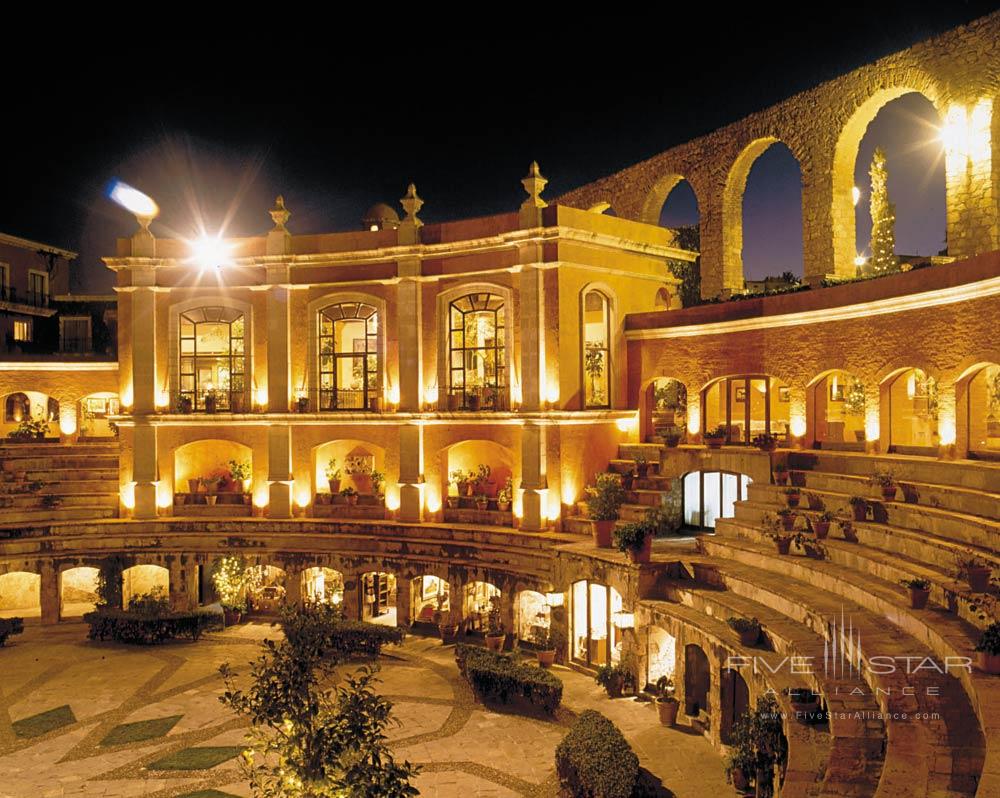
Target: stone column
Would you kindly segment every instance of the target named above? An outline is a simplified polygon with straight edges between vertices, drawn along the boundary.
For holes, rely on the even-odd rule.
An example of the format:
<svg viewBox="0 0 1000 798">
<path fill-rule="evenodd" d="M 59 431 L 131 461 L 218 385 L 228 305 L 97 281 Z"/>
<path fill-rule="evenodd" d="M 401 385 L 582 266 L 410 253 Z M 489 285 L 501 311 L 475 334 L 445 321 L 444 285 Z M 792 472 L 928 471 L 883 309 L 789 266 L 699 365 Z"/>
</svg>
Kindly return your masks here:
<svg viewBox="0 0 1000 798">
<path fill-rule="evenodd" d="M 547 426 L 536 422 L 526 422 L 521 431 L 521 467 L 522 509 L 521 530 L 536 531 L 546 528 L 546 513 L 545 498 L 548 487 L 547 482 L 546 452 L 547 442 Z"/>
<path fill-rule="evenodd" d="M 194 557 L 190 555 L 174 555 L 168 563 L 169 579 L 169 597 L 171 609 L 175 611 L 190 611 L 198 606 L 198 570 L 197 563 Z"/>
<path fill-rule="evenodd" d="M 269 501 L 268 516 L 276 519 L 287 519 L 292 517 L 292 484 L 291 429 L 288 424 L 273 424 L 268 427 L 268 471 Z M 269 394 L 269 402 L 273 395 Z"/>
<path fill-rule="evenodd" d="M 133 517 L 137 519 L 155 519 L 157 515 L 157 485 L 158 479 L 157 428 L 149 425 L 147 420 L 138 420 L 134 428 L 133 435 L 134 444 L 133 455 L 134 506 Z"/>
<path fill-rule="evenodd" d="M 80 426 L 82 419 L 78 416 L 76 403 L 71 400 L 67 400 L 59 398 L 59 435 L 61 444 L 76 444 L 80 433 Z M 69 419 L 72 419 L 72 432 L 68 434 L 63 431 L 68 423 Z"/>
<path fill-rule="evenodd" d="M 287 413 L 290 409 L 291 393 L 289 372 L 290 360 L 289 337 L 289 289 L 276 284 L 288 281 L 288 265 L 268 266 L 266 279 L 273 285 L 267 290 L 266 309 L 267 363 L 268 411 L 272 413 Z"/>
<path fill-rule="evenodd" d="M 564 604 L 562 605 L 550 608 L 550 626 L 553 631 L 561 634 L 563 642 L 563 646 L 557 650 L 556 657 L 557 661 L 564 662 L 568 661 L 570 657 L 570 636 L 567 606 Z"/>
<path fill-rule="evenodd" d="M 417 412 L 421 410 L 423 394 L 422 374 L 421 315 L 422 292 L 420 283 L 415 279 L 408 277 L 401 280 L 397 287 L 397 323 L 399 410 L 403 412 Z M 414 275 L 419 274 L 420 264 L 419 259 L 414 258 L 398 262 L 399 275 L 407 274 Z"/>
<path fill-rule="evenodd" d="M 997 112 L 990 100 L 973 98 L 966 103 L 952 103 L 947 110 L 945 126 L 956 131 L 956 143 L 951 143 L 946 139 L 945 158 L 947 232 L 948 254 L 960 258 L 966 257 L 1000 248 L 1000 219 L 998 215 L 998 201 L 1000 197 L 1000 167 L 995 163 L 1000 156 L 1000 126 L 993 122 L 993 117 Z"/>
<path fill-rule="evenodd" d="M 423 444 L 423 427 L 418 424 L 407 424 L 399 428 L 400 464 L 399 480 L 400 492 L 400 505 L 398 513 L 399 520 L 413 522 L 421 522 L 423 515 L 421 483 L 422 478 Z"/>
<path fill-rule="evenodd" d="M 132 274 L 134 289 L 131 295 L 132 393 L 132 412 L 135 416 L 155 413 L 156 385 L 156 317 L 155 272 L 153 267 L 133 269 Z"/>
<path fill-rule="evenodd" d="M 943 459 L 955 459 L 957 452 L 957 413 L 956 386 L 952 382 L 939 381 L 938 386 L 938 431 L 939 457 Z"/>
<path fill-rule="evenodd" d="M 412 580 L 408 577 L 402 577 L 397 575 L 396 582 L 396 615 L 398 627 L 410 627 L 413 621 L 412 616 Z"/>
<path fill-rule="evenodd" d="M 302 604 L 302 592 L 303 570 L 301 567 L 295 567 L 289 566 L 285 568 L 286 575 L 285 582 L 285 603 L 291 606 Z"/>
<path fill-rule="evenodd" d="M 722 211 L 723 185 L 711 185 L 708 190 L 698 194 L 700 205 L 700 258 L 701 294 L 704 299 L 711 299 L 719 296 L 725 291 L 741 290 L 743 286 L 741 266 L 724 275 L 723 242 L 723 215 Z"/>
<path fill-rule="evenodd" d="M 519 276 L 519 307 L 518 311 L 520 334 L 520 374 L 523 411 L 537 411 L 544 408 L 547 376 L 545 366 L 543 327 L 545 304 L 542 270 L 534 266 L 525 266 Z M 558 361 L 558 353 L 553 353 L 553 361 Z M 527 252 L 521 257 L 532 257 Z M 553 378 L 557 379 L 558 367 Z"/>
<path fill-rule="evenodd" d="M 461 624 L 464 619 L 464 610 L 463 603 L 465 582 L 460 577 L 453 572 L 449 572 L 448 584 L 449 588 L 449 613 L 452 623 L 457 624 Z"/>
<path fill-rule="evenodd" d="M 361 574 L 348 577 L 345 577 L 345 584 L 343 604 L 343 608 L 344 618 L 348 620 L 360 620 L 360 604 Z"/>
<path fill-rule="evenodd" d="M 59 574 L 52 562 L 43 562 L 40 569 L 40 601 L 41 621 L 42 625 L 52 625 L 59 622 L 61 613 L 60 586 Z"/>
</svg>

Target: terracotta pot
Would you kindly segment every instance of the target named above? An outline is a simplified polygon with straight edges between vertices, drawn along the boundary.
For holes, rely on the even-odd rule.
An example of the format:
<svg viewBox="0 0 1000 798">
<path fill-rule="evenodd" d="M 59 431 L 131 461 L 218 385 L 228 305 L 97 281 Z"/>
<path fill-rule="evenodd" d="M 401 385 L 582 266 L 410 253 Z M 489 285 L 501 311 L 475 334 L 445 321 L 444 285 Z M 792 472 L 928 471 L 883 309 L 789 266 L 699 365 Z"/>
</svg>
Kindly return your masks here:
<svg viewBox="0 0 1000 798">
<path fill-rule="evenodd" d="M 511 504 L 508 500 L 508 502 L 498 502 L 498 510 L 501 512 L 506 512 L 510 510 Z"/>
<path fill-rule="evenodd" d="M 239 623 L 241 619 L 241 613 L 239 610 L 228 608 L 224 608 L 224 625 L 228 627 Z"/>
<path fill-rule="evenodd" d="M 358 500 L 359 498 L 357 494 L 349 495 L 345 497 L 348 505 L 353 506 L 358 504 Z"/>
<path fill-rule="evenodd" d="M 461 393 L 449 393 L 447 400 L 447 409 L 450 411 L 458 411 L 461 407 Z"/>
<path fill-rule="evenodd" d="M 458 632 L 458 624 L 439 624 L 438 628 L 441 639 L 444 644 L 450 644 L 454 642 Z"/>
<path fill-rule="evenodd" d="M 207 413 L 215 413 L 217 406 L 217 399 L 213 397 L 207 397 L 207 395 L 204 399 L 204 408 Z"/>
<path fill-rule="evenodd" d="M 374 396 L 369 398 L 369 410 L 374 413 L 382 413 L 382 397 L 378 396 Z"/>
<path fill-rule="evenodd" d="M 188 479 L 189 494 L 190 493 L 194 494 L 198 493 L 201 487 L 199 479 Z"/>
<path fill-rule="evenodd" d="M 486 635 L 485 640 L 486 649 L 490 651 L 499 652 L 503 650 L 504 645 L 506 638 L 506 634 L 500 634 L 502 635 L 494 636 Z"/>
<path fill-rule="evenodd" d="M 991 654 L 980 650 L 977 654 L 977 664 L 979 669 L 985 673 L 993 675 L 1000 675 L 1000 654 Z"/>
<path fill-rule="evenodd" d="M 660 722 L 663 726 L 671 727 L 675 726 L 680 703 L 674 698 L 661 699 L 657 700 L 656 704 Z"/>
<path fill-rule="evenodd" d="M 458 496 L 448 496 L 446 500 L 449 509 L 456 509 L 460 506 L 460 501 Z"/>
<path fill-rule="evenodd" d="M 966 578 L 971 591 L 977 593 L 983 593 L 988 592 L 989 588 L 992 569 L 988 567 L 972 567 L 967 569 Z"/>
<path fill-rule="evenodd" d="M 846 541 L 853 542 L 857 542 L 858 538 L 856 530 L 852 526 L 842 527 L 843 536 Z"/>
<path fill-rule="evenodd" d="M 211 494 L 206 496 L 206 502 L 208 506 L 215 506 L 217 501 L 217 495 Z"/>
<path fill-rule="evenodd" d="M 775 483 L 780 486 L 786 486 L 788 483 L 788 471 L 784 472 L 774 472 Z"/>
<path fill-rule="evenodd" d="M 917 503 L 919 499 L 919 492 L 916 486 L 900 483 L 899 487 L 902 490 L 904 502 L 909 503 Z"/>
<path fill-rule="evenodd" d="M 791 538 L 780 538 L 775 540 L 777 550 L 780 555 L 789 555 L 791 543 Z"/>
<path fill-rule="evenodd" d="M 930 593 L 930 589 L 924 589 L 909 587 L 910 603 L 912 609 L 924 609 L 927 605 Z"/>
<path fill-rule="evenodd" d="M 649 464 L 648 463 L 644 464 L 636 464 L 636 472 L 637 478 L 642 479 L 648 478 L 647 477 L 649 469 Z"/>
<path fill-rule="evenodd" d="M 797 493 L 793 494 L 786 494 L 786 499 L 788 507 L 795 508 L 799 506 L 801 495 Z"/>
<path fill-rule="evenodd" d="M 476 500 L 476 507 L 478 511 L 483 512 L 488 510 L 489 502 L 488 500 Z"/>
<path fill-rule="evenodd" d="M 351 477 L 356 490 L 359 494 L 372 494 L 372 480 L 370 474 L 355 474 Z"/>
<path fill-rule="evenodd" d="M 612 544 L 612 534 L 616 521 L 594 521 L 592 522 L 595 545 L 599 548 L 611 548 Z"/>
<path fill-rule="evenodd" d="M 553 648 L 553 650 L 540 650 L 536 651 L 536 657 L 540 666 L 546 668 L 551 667 L 554 663 L 556 652 Z"/>
<path fill-rule="evenodd" d="M 740 644 L 746 647 L 753 647 L 758 643 L 760 636 L 760 628 L 755 628 L 739 632 Z"/>
<path fill-rule="evenodd" d="M 638 549 L 628 549 L 627 554 L 632 564 L 648 564 L 651 559 L 651 555 L 652 535 L 647 535 L 644 540 L 642 547 Z"/>
<path fill-rule="evenodd" d="M 884 486 L 881 489 L 881 493 L 884 501 L 894 501 L 896 496 L 897 490 L 896 486 L 894 485 L 890 487 Z"/>
<path fill-rule="evenodd" d="M 725 438 L 719 437 L 709 437 L 705 436 L 707 437 L 703 437 L 704 442 L 708 448 L 713 449 L 718 449 L 722 447 L 725 441 Z"/>
<path fill-rule="evenodd" d="M 470 394 L 466 396 L 466 401 L 468 409 L 473 412 L 478 412 L 481 407 L 481 398 L 479 394 Z"/>
<path fill-rule="evenodd" d="M 620 676 L 614 676 L 605 688 L 606 692 L 609 698 L 621 698 L 624 686 L 624 679 Z"/>
<path fill-rule="evenodd" d="M 852 511 L 854 520 L 858 521 L 862 521 L 866 520 L 867 514 L 867 505 L 859 506 L 852 505 Z"/>
<path fill-rule="evenodd" d="M 186 500 L 186 496 L 182 494 L 176 494 L 174 497 L 174 502 L 175 506 L 183 506 Z"/>
<path fill-rule="evenodd" d="M 828 537 L 830 522 L 828 521 L 815 521 L 813 524 L 813 530 L 818 540 L 822 540 Z"/>
<path fill-rule="evenodd" d="M 781 516 L 783 527 L 786 531 L 793 531 L 795 522 L 797 516 L 794 514 L 790 514 Z"/>
<path fill-rule="evenodd" d="M 335 495 L 338 494 L 341 488 L 341 479 L 337 478 L 338 479 L 329 479 L 328 483 L 331 495 Z"/>
<path fill-rule="evenodd" d="M 665 444 L 669 448 L 675 448 L 678 446 L 681 439 L 681 434 L 671 434 L 669 435 L 661 436 Z"/>
</svg>

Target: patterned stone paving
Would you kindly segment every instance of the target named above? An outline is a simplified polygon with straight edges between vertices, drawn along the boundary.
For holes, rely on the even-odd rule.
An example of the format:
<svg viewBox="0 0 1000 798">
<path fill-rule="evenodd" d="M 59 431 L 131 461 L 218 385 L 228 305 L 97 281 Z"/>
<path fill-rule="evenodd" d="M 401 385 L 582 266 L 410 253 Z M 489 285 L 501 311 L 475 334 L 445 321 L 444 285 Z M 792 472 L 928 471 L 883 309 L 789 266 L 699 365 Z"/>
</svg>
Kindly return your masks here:
<svg viewBox="0 0 1000 798">
<path fill-rule="evenodd" d="M 275 633 L 267 626 L 250 624 L 206 636 L 198 644 L 180 643 L 146 649 L 88 642 L 81 623 L 52 627 L 32 626 L 0 652 L 0 798 L 133 798 L 219 798 L 250 795 L 232 756 L 241 746 L 245 725 L 218 703 L 223 689 L 217 666 L 229 660 L 238 671 L 254 656 L 260 639 Z M 670 731 L 659 726 L 654 708 L 627 700 L 609 701 L 591 679 L 566 669 L 557 669 L 565 685 L 564 705 L 554 719 L 531 718 L 489 709 L 478 703 L 455 669 L 452 649 L 435 640 L 414 637 L 382 658 L 381 691 L 392 700 L 399 724 L 388 731 L 396 756 L 422 765 L 417 782 L 421 795 L 442 798 L 556 797 L 554 749 L 577 713 L 589 707 L 604 712 L 623 730 L 643 763 L 678 798 L 731 794 L 720 759 L 706 740 L 683 727 Z"/>
</svg>

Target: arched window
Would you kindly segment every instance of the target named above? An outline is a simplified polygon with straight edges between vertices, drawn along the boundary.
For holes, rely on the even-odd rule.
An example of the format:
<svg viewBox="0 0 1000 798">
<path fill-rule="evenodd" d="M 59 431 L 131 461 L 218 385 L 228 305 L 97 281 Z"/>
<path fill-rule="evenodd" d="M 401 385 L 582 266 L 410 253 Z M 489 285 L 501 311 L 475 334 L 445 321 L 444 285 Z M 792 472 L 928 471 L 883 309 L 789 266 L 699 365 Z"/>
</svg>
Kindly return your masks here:
<svg viewBox="0 0 1000 798">
<path fill-rule="evenodd" d="M 8 395 L 5 402 L 4 419 L 4 423 L 18 423 L 31 417 L 31 410 L 30 401 L 26 394 L 18 392 Z"/>
<path fill-rule="evenodd" d="M 449 379 L 451 402 L 457 408 L 475 410 L 486 408 L 502 410 L 507 408 L 507 389 L 505 335 L 505 309 L 502 297 L 487 292 L 465 295 L 449 304 Z"/>
<path fill-rule="evenodd" d="M 209 306 L 186 311 L 180 314 L 180 398 L 190 401 L 194 410 L 206 409 L 206 398 L 215 399 L 215 409 L 242 412 L 246 406 L 246 361 L 244 316 L 240 311 L 227 307 Z"/>
<path fill-rule="evenodd" d="M 585 408 L 610 408 L 610 316 L 608 299 L 601 291 L 591 290 L 585 293 L 583 304 L 582 333 L 583 351 Z"/>
<path fill-rule="evenodd" d="M 370 408 L 373 400 L 380 395 L 378 336 L 378 314 L 375 307 L 361 302 L 348 302 L 328 306 L 319 312 L 319 410 L 362 410 Z"/>
</svg>

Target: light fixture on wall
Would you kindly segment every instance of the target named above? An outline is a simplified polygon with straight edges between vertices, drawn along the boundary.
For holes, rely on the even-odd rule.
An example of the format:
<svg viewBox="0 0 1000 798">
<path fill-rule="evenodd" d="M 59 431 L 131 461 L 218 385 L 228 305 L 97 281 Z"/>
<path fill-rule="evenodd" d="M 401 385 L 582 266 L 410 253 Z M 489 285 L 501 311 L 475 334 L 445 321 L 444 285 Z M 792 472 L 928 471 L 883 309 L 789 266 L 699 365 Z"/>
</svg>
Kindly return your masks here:
<svg viewBox="0 0 1000 798">
<path fill-rule="evenodd" d="M 231 245 L 218 235 L 213 236 L 203 235 L 193 242 L 189 242 L 190 260 L 202 269 L 218 269 L 231 263 Z"/>
</svg>

